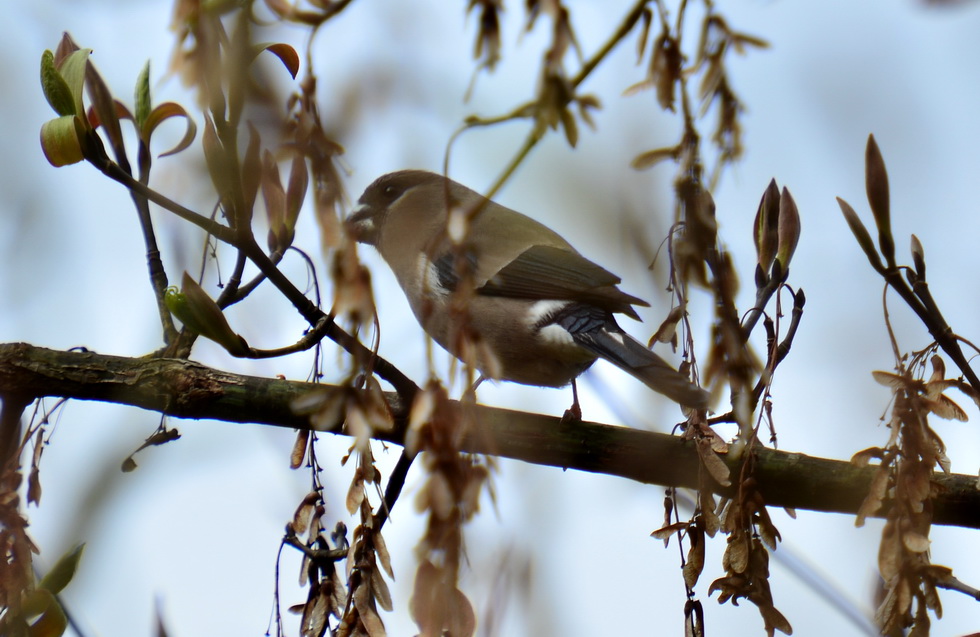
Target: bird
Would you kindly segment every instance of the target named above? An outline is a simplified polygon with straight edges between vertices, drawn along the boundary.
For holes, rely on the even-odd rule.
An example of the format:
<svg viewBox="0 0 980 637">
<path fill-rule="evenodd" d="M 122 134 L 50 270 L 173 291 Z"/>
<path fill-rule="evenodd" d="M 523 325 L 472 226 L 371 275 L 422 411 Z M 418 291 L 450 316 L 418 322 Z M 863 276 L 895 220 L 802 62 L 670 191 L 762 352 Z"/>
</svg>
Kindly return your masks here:
<svg viewBox="0 0 980 637">
<path fill-rule="evenodd" d="M 599 358 L 603 358 L 684 407 L 695 409 L 707 409 L 709 394 L 623 330 L 613 316 L 618 313 L 640 320 L 633 306 L 649 306 L 648 302 L 619 290 L 620 278 L 584 257 L 555 231 L 527 216 L 499 204 L 441 174 L 420 170 L 404 170 L 383 175 L 366 187 L 345 224 L 354 240 L 375 247 L 393 272 L 422 328 L 441 346 L 462 361 L 475 351 L 475 366 L 484 377 L 543 387 L 561 387 L 571 384 Z M 580 413 L 576 391 L 572 413 Z"/>
</svg>

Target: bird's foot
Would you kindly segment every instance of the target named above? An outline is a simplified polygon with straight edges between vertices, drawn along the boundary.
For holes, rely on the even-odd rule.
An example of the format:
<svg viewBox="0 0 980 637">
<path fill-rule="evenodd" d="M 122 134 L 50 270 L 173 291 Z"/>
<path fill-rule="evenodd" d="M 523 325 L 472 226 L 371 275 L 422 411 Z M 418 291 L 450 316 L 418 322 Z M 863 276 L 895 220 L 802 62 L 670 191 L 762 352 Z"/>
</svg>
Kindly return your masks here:
<svg viewBox="0 0 980 637">
<path fill-rule="evenodd" d="M 565 410 L 560 422 L 562 426 L 578 424 L 582 422 L 582 412 L 578 402 L 575 402 L 569 409 Z"/>
</svg>

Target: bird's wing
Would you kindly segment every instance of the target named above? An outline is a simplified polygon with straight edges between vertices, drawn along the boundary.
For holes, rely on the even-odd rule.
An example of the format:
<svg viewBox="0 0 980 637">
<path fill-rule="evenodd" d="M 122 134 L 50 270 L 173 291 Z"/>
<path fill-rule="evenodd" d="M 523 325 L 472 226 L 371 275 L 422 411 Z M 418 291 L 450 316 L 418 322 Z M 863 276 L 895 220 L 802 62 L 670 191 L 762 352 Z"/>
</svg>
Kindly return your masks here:
<svg viewBox="0 0 980 637">
<path fill-rule="evenodd" d="M 536 245 L 527 249 L 492 276 L 477 291 L 481 295 L 517 298 L 568 300 L 593 303 L 611 312 L 621 312 L 636 318 L 631 305 L 648 305 L 645 301 L 621 291 L 615 286 L 620 282 L 620 278 L 575 252 L 564 248 L 545 245 Z"/>
</svg>

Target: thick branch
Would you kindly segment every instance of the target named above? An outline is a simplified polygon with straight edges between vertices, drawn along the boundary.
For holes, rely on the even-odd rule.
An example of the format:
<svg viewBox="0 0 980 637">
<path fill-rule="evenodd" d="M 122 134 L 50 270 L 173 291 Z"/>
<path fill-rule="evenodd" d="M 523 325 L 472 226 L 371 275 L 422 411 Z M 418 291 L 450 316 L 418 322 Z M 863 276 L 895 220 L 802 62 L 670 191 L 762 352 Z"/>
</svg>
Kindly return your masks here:
<svg viewBox="0 0 980 637">
<path fill-rule="evenodd" d="M 176 417 L 262 424 L 302 429 L 309 428 L 308 420 L 291 412 L 290 403 L 313 389 L 349 391 L 344 388 L 231 374 L 185 360 L 144 358 L 133 359 L 85 352 L 61 352 L 23 344 L 0 344 L 0 396 L 42 397 L 53 396 L 112 402 L 166 413 Z M 559 418 L 478 405 L 478 427 L 464 438 L 464 450 L 507 457 L 534 463 L 619 476 L 646 483 L 695 488 L 699 486 L 699 464 L 694 446 L 675 436 L 593 423 L 560 426 Z M 768 505 L 854 514 L 868 490 L 874 467 L 859 468 L 850 463 L 767 449 L 759 449 L 755 475 Z M 935 503 L 935 523 L 980 528 L 980 496 L 975 476 L 933 474 L 942 490 Z M 403 420 L 407 410 L 393 392 L 387 396 L 397 417 Z M 376 437 L 395 443 L 401 442 L 383 431 Z M 342 422 L 335 422 L 331 430 L 342 434 Z"/>
</svg>

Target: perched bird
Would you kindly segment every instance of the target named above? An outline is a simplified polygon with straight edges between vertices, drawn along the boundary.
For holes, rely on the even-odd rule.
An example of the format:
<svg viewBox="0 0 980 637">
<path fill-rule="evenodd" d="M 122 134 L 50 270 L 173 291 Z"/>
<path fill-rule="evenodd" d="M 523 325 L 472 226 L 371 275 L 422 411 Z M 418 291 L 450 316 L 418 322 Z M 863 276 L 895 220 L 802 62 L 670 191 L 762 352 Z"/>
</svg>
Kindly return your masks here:
<svg viewBox="0 0 980 637">
<path fill-rule="evenodd" d="M 620 278 L 585 258 L 556 232 L 526 216 L 491 201 L 475 191 L 433 172 L 407 170 L 383 175 L 366 188 L 347 224 L 357 241 L 375 246 L 393 271 L 422 327 L 435 341 L 461 360 L 467 351 L 476 352 L 476 366 L 484 377 L 539 386 L 559 387 L 570 384 L 599 358 L 606 359 L 657 391 L 687 407 L 706 408 L 709 395 L 620 328 L 612 314 L 619 313 L 640 320 L 632 306 L 649 304 L 616 288 Z"/>
</svg>

